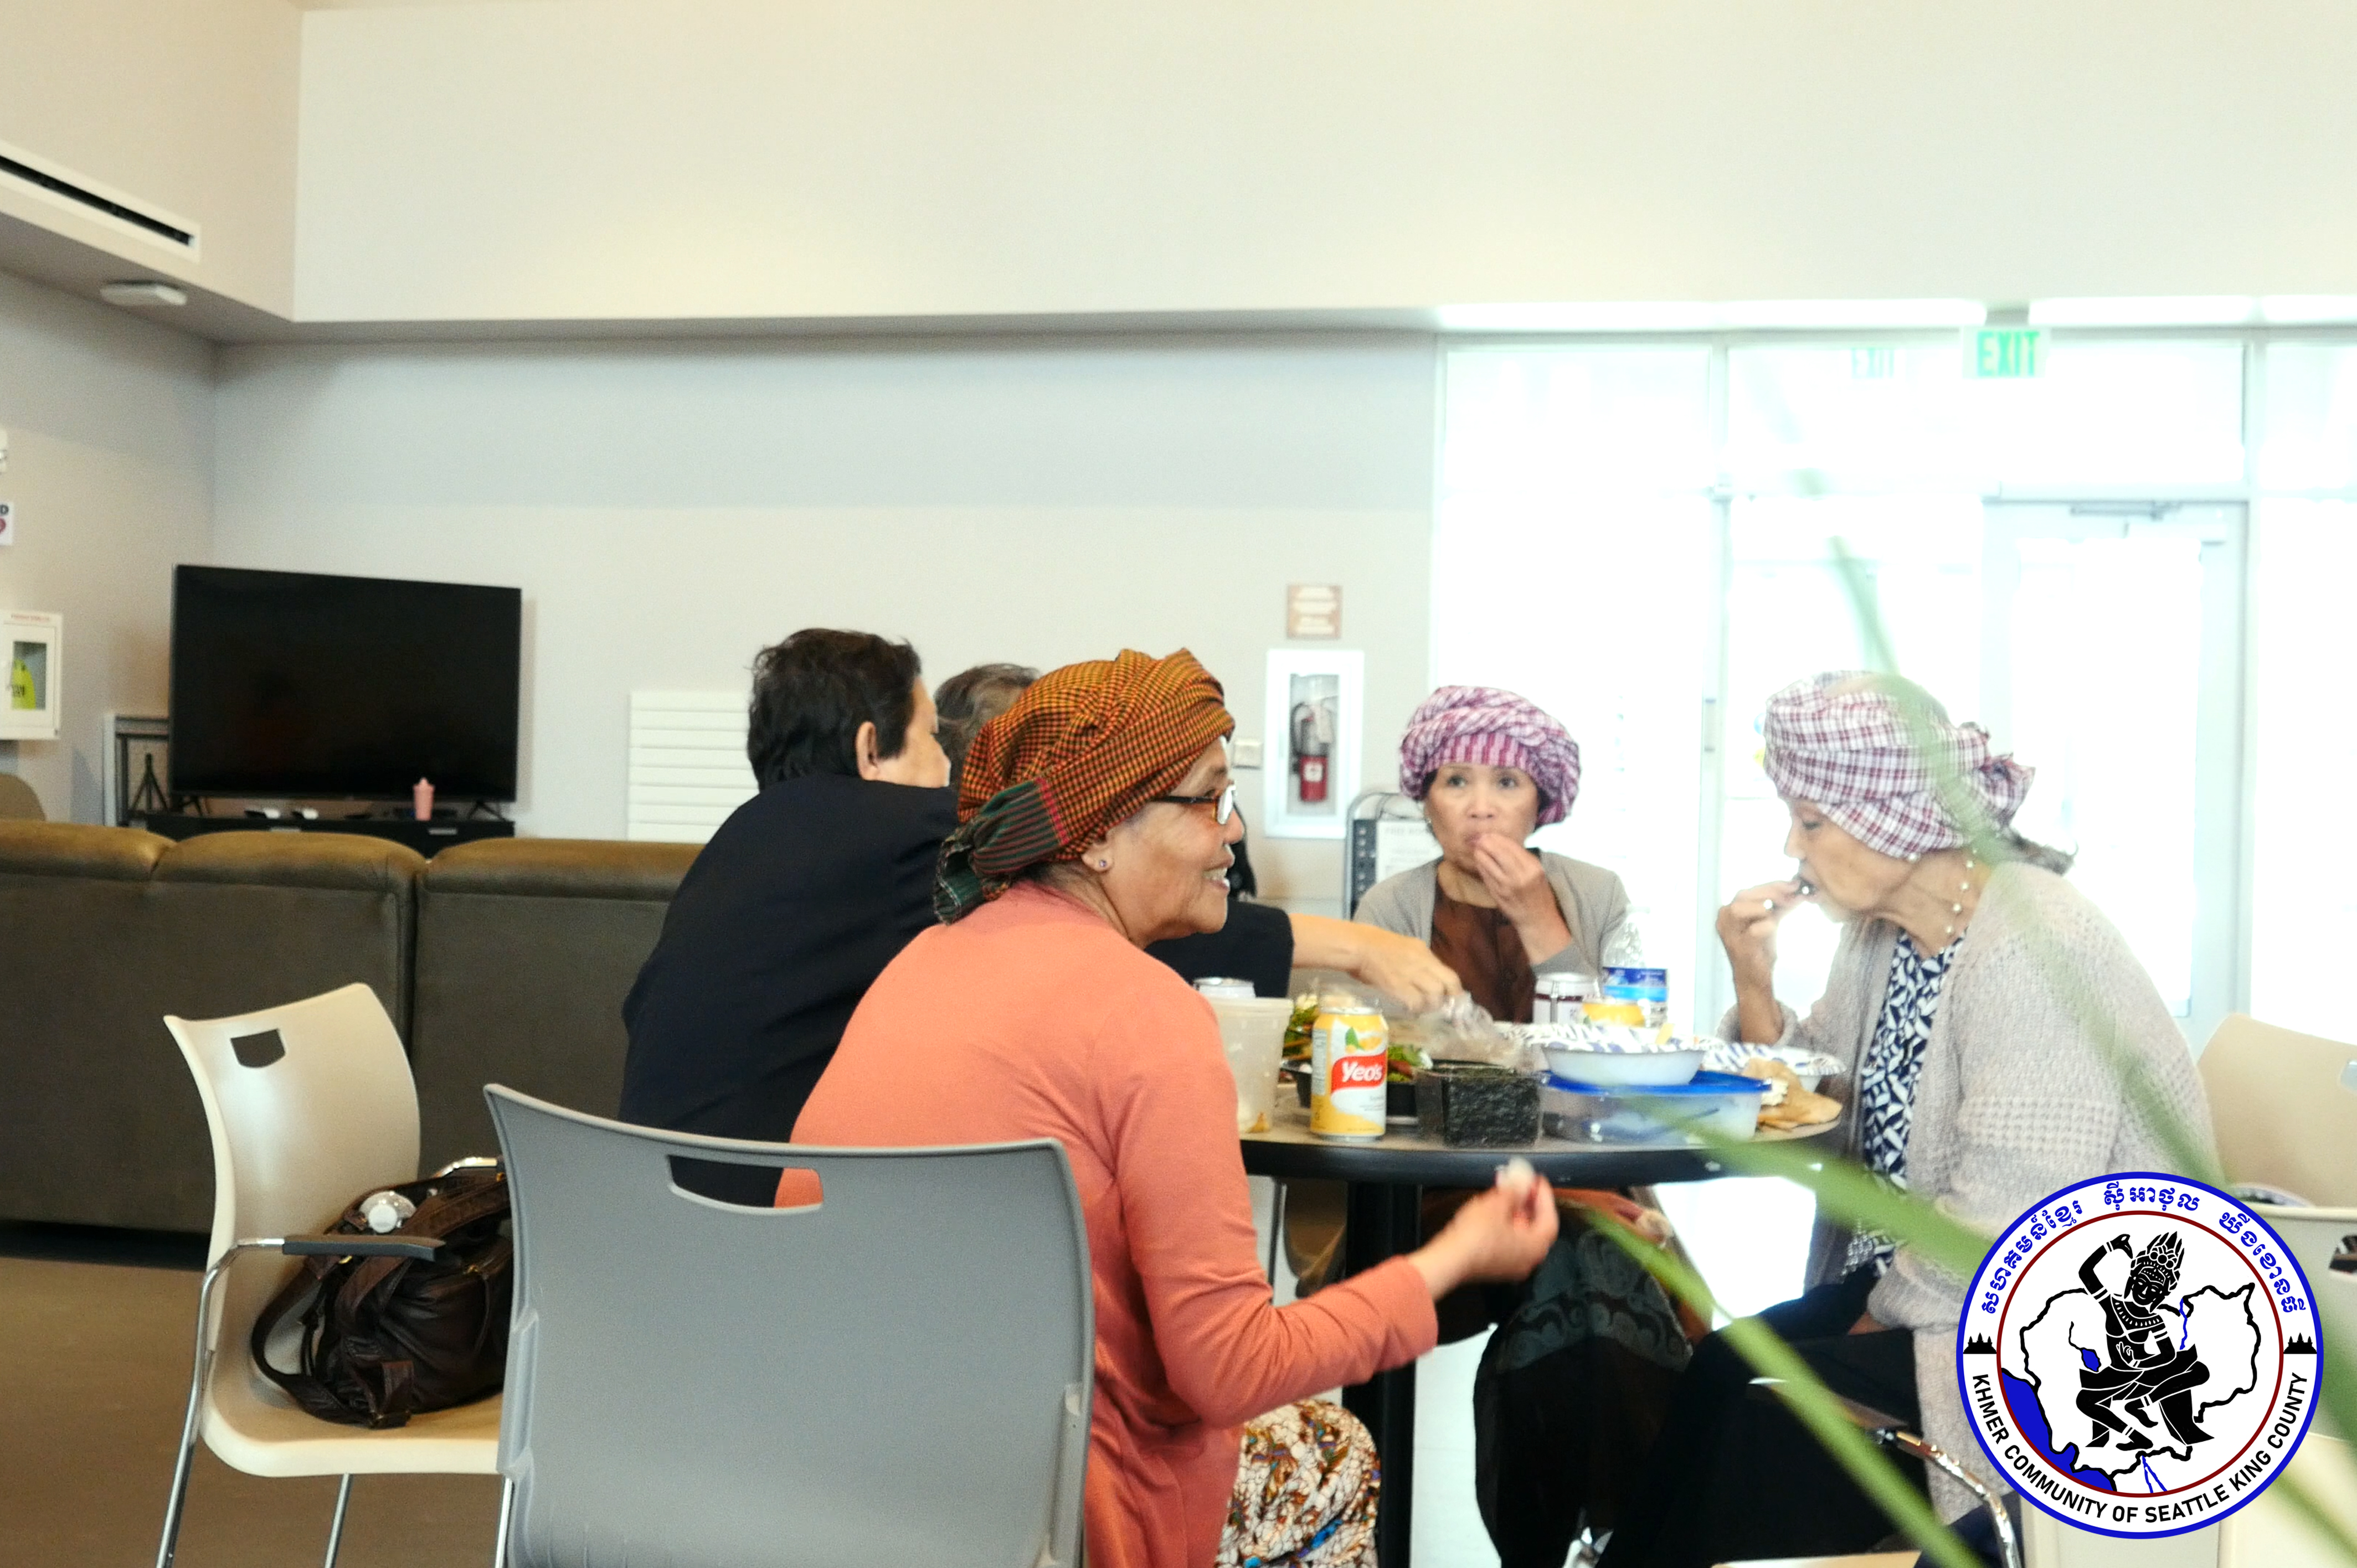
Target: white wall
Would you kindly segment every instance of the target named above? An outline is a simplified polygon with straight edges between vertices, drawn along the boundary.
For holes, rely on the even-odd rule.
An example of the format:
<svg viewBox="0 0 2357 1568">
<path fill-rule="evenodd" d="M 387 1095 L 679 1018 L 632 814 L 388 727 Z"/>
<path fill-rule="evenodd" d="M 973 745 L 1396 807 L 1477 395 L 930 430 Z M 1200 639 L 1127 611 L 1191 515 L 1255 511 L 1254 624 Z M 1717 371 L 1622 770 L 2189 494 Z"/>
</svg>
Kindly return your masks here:
<svg viewBox="0 0 2357 1568">
<path fill-rule="evenodd" d="M 1283 639 L 1284 586 L 1295 580 L 1344 585 L 1345 645 L 1368 650 L 1369 781 L 1389 779 L 1388 747 L 1425 688 L 1435 369 L 1429 338 L 1249 338 L 907 342 L 823 348 L 777 342 L 230 349 L 221 363 L 216 559 L 226 564 L 515 584 L 526 593 L 528 675 L 521 822 L 540 835 L 620 836 L 625 825 L 626 694 L 634 688 L 742 689 L 753 652 L 800 626 L 828 623 L 909 637 L 933 681 L 985 659 L 1049 666 L 1134 646 L 1157 653 L 1189 645 L 1224 680 L 1243 736 L 1262 734 L 1263 657 Z M 1270 893 L 1316 909 L 1339 898 L 1340 855 L 1331 844 L 1279 846 L 1254 839 Z"/>
<path fill-rule="evenodd" d="M 1491 0 L 1478 6 L 1411 0 L 1213 0 L 1158 7 L 1062 0 L 874 0 L 833 6 L 744 0 L 487 0 L 313 11 L 304 28 L 299 311 L 305 318 L 352 320 L 745 317 L 1399 307 L 1489 301 L 2357 294 L 2357 207 L 2338 199 L 2357 133 L 2357 18 L 2336 0 L 1994 0 L 1951 7 L 1838 0 Z"/>
<path fill-rule="evenodd" d="M 281 316 L 291 314 L 294 293 L 295 189 L 301 13 L 286 0 L 0 0 L 0 139 L 139 204 L 157 206 L 200 225 L 201 252 L 196 258 L 0 180 L 0 217 L 14 218 L 123 257 L 124 274 L 175 277 Z"/>
<path fill-rule="evenodd" d="M 104 713 L 161 714 L 167 705 L 170 567 L 208 554 L 213 446 L 210 346 L 116 311 L 0 274 L 0 426 L 7 429 L 8 457 L 0 494 L 18 509 L 17 544 L 0 551 L 0 607 L 60 612 L 65 616 L 63 737 L 56 742 L 0 743 L 0 759 L 31 783 L 50 818 L 101 822 Z"/>
</svg>

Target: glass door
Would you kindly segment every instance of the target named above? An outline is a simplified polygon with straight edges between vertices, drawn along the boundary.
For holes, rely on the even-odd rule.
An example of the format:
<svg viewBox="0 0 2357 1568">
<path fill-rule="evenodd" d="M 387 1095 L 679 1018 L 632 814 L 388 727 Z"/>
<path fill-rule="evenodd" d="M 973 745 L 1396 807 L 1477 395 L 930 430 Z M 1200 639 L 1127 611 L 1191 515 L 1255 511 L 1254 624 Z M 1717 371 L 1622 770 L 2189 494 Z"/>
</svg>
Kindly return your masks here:
<svg viewBox="0 0 2357 1568">
<path fill-rule="evenodd" d="M 2016 826 L 2025 835 L 2076 854 L 2071 878 L 2121 930 L 2197 1048 L 2241 1000 L 2245 972 L 2240 932 L 2245 513 L 2238 505 L 1991 506 L 1985 529 L 1986 631 L 1983 645 L 1983 720 L 2000 746 L 2040 770 Z"/>
<path fill-rule="evenodd" d="M 1739 888 L 1790 875 L 1784 811 L 1760 766 L 1759 719 L 1772 691 L 1820 670 L 1871 666 L 1877 626 L 1900 669 L 2040 772 L 2017 826 L 2029 836 L 2078 854 L 2072 880 L 2118 925 L 2197 1046 L 2244 990 L 2240 899 L 2244 521 L 2239 506 L 2145 505 L 2032 506 L 1932 495 L 1744 499 L 1729 507 L 1724 539 L 1727 588 L 1717 819 L 1702 847 L 1723 898 Z M 1803 1011 L 1822 991 L 1837 931 L 1812 909 L 1789 920 L 1780 939 L 1779 996 Z M 1708 942 L 1695 1016 L 1707 1027 L 1733 997 L 1723 955 Z M 1836 541 L 1855 563 L 1846 574 L 1836 564 Z"/>
</svg>

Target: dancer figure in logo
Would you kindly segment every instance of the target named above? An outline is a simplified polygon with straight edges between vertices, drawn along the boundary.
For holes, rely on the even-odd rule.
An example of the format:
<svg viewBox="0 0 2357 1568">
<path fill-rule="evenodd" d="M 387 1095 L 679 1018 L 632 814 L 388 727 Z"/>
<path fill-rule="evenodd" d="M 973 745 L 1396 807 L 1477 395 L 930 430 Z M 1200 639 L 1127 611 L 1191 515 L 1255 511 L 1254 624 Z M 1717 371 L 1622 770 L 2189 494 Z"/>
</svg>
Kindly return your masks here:
<svg viewBox="0 0 2357 1568">
<path fill-rule="evenodd" d="M 2169 1434 L 2177 1444 L 2190 1445 L 2209 1436 L 2193 1422 L 2191 1390 L 2207 1381 L 2211 1373 L 2193 1348 L 2178 1347 L 2169 1320 L 2154 1308 L 2177 1286 L 2182 1266 L 2183 1240 L 2173 1232 L 2164 1232 L 2136 1252 L 2126 1237 L 2116 1236 L 2083 1261 L 2078 1276 L 2091 1296 L 2104 1306 L 2106 1315 L 2107 1366 L 2082 1371 L 2078 1407 L 2094 1421 L 2098 1428 L 2088 1447 L 2105 1446 L 2116 1432 L 2123 1450 L 2150 1449 L 2153 1442 L 2113 1408 L 2115 1401 L 2145 1429 L 2155 1425 L 2150 1411 L 2157 1404 Z M 2115 1294 L 2098 1278 L 2097 1266 L 2107 1251 L 2115 1250 L 2132 1258 L 2124 1291 Z"/>
</svg>

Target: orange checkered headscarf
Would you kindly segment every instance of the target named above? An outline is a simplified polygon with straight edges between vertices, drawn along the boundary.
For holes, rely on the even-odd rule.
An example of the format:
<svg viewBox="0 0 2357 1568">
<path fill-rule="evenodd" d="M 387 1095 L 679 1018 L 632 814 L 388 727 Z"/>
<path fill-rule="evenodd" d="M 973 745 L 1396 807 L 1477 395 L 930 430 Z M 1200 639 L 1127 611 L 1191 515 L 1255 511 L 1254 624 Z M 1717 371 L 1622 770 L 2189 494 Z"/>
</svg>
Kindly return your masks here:
<svg viewBox="0 0 2357 1568">
<path fill-rule="evenodd" d="M 1071 664 L 1047 673 L 976 734 L 964 761 L 960 791 L 960 826 L 942 845 L 933 898 L 940 919 L 951 924 L 1000 894 L 1022 871 L 1073 857 L 1153 797 L 1172 792 L 1208 746 L 1233 729 L 1220 684 L 1187 650 L 1158 660 L 1126 649 L 1116 659 Z"/>
</svg>

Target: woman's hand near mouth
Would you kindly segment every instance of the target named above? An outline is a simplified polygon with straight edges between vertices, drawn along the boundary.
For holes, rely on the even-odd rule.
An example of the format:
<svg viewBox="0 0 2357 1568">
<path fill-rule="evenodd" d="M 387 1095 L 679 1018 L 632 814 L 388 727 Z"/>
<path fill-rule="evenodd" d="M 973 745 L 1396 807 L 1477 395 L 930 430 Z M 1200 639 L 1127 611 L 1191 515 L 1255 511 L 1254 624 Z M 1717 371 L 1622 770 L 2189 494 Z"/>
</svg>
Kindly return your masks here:
<svg viewBox="0 0 2357 1568">
<path fill-rule="evenodd" d="M 1772 994 L 1776 931 L 1782 918 L 1803 900 L 1803 882 L 1785 880 L 1751 887 L 1735 895 L 1719 912 L 1716 928 L 1730 961 L 1737 990 L 1739 1039 L 1752 1043 L 1772 1043 L 1782 1035 L 1782 1014 Z"/>
<path fill-rule="evenodd" d="M 1468 845 L 1475 871 L 1501 910 L 1514 924 L 1529 961 L 1535 965 L 1563 950 L 1572 940 L 1539 856 L 1523 845 L 1494 833 L 1477 833 Z"/>
</svg>

